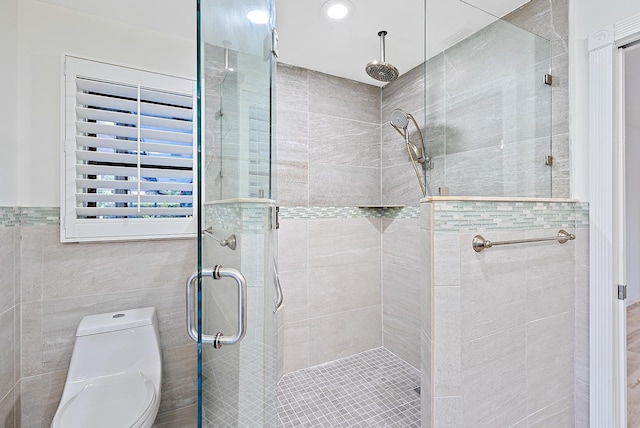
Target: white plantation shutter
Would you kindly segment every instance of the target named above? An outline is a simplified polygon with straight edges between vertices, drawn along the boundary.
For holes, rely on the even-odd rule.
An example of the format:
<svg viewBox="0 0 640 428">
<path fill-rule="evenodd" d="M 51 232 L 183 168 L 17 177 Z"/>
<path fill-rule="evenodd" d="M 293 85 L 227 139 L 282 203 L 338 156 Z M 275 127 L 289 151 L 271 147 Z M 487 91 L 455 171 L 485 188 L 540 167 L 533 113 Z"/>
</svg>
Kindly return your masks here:
<svg viewBox="0 0 640 428">
<path fill-rule="evenodd" d="M 61 236 L 63 241 L 108 240 L 116 239 L 145 239 L 190 236 L 196 232 L 194 207 L 195 195 L 195 107 L 194 82 L 189 80 L 66 56 L 65 61 L 65 91 L 63 167 L 62 215 Z"/>
</svg>

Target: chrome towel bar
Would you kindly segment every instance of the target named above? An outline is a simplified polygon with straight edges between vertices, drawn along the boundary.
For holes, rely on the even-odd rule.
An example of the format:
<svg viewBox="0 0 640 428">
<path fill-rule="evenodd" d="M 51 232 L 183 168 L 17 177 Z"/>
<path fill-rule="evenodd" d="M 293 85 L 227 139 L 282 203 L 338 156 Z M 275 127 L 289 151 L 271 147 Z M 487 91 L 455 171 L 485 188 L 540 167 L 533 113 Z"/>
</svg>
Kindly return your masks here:
<svg viewBox="0 0 640 428">
<path fill-rule="evenodd" d="M 557 241 L 561 244 L 563 244 L 570 240 L 574 240 L 576 236 L 563 230 L 559 230 L 556 237 L 546 238 L 536 238 L 516 240 L 506 241 L 500 241 L 494 242 L 487 240 L 481 235 L 476 235 L 472 241 L 472 246 L 475 252 L 481 252 L 486 248 L 490 248 L 494 246 L 515 244 L 546 241 Z"/>
<path fill-rule="evenodd" d="M 236 238 L 235 234 L 230 235 L 227 239 L 220 239 L 213 234 L 213 229 L 211 226 L 206 229 L 202 230 L 202 233 L 218 242 L 222 246 L 227 246 L 232 250 L 236 250 Z"/>
</svg>

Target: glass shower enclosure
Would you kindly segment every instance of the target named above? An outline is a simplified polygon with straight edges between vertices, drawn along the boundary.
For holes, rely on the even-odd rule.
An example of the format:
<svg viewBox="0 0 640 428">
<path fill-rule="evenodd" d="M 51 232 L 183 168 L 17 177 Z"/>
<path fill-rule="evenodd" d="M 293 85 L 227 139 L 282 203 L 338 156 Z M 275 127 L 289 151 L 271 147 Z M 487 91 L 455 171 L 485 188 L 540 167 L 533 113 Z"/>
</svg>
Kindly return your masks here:
<svg viewBox="0 0 640 428">
<path fill-rule="evenodd" d="M 282 301 L 277 279 L 275 230 L 277 225 L 273 168 L 272 114 L 275 65 L 275 6 L 272 0 L 198 0 L 198 82 L 199 158 L 199 205 L 198 272 L 189 280 L 187 309 L 190 335 L 198 342 L 198 426 L 270 427 L 276 425 L 276 391 L 278 360 L 277 313 Z"/>
</svg>

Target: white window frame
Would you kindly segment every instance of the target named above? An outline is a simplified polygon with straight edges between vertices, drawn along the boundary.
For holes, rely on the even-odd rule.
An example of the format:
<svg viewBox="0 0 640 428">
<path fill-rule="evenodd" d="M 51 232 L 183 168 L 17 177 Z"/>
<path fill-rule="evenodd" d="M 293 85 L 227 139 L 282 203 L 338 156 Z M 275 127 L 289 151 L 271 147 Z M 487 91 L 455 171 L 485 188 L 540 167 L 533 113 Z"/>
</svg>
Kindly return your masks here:
<svg viewBox="0 0 640 428">
<path fill-rule="evenodd" d="M 61 148 L 61 223 L 60 232 L 61 242 L 105 241 L 120 240 L 139 240 L 195 237 L 197 232 L 197 143 L 196 84 L 193 80 L 81 58 L 69 55 L 63 55 L 61 131 L 62 135 Z M 170 94 L 187 95 L 191 97 L 193 115 L 191 179 L 192 187 L 192 213 L 186 217 L 116 218 L 82 218 L 77 209 L 81 208 L 82 191 L 77 187 L 76 180 L 80 174 L 77 170 L 77 165 L 82 164 L 76 151 L 79 144 L 76 140 L 76 136 L 82 135 L 75 125 L 78 120 L 76 94 L 77 90 L 76 77 L 82 77 L 94 80 L 152 89 Z"/>
</svg>

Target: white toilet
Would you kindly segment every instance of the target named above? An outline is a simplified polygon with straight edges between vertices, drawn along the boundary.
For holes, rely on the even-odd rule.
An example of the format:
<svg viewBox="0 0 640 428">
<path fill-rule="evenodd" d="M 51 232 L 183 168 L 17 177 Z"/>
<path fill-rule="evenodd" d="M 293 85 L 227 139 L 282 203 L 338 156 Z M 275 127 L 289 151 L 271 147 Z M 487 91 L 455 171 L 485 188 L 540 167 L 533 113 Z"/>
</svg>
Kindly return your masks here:
<svg viewBox="0 0 640 428">
<path fill-rule="evenodd" d="M 148 428 L 152 426 L 159 408 L 162 375 L 160 346 L 155 308 L 150 307 L 89 316 L 82 319 L 76 331 L 76 339 L 62 397 L 51 426 L 53 428 Z"/>
</svg>

